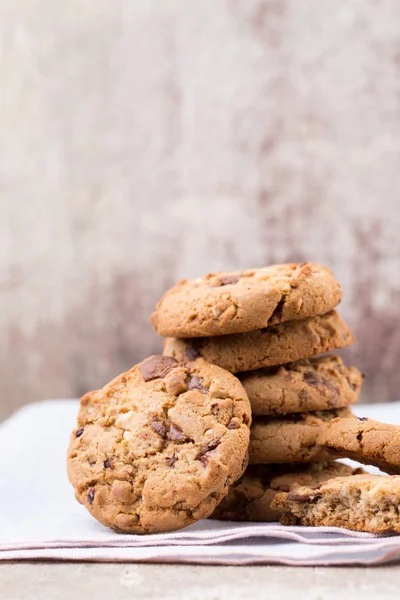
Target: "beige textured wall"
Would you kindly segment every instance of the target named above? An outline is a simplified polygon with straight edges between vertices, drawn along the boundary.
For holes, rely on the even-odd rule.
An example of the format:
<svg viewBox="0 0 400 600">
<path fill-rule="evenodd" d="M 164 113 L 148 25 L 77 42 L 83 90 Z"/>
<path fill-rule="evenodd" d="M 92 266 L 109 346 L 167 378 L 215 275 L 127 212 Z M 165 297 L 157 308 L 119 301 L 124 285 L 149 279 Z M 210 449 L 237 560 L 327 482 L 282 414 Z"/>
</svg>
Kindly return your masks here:
<svg viewBox="0 0 400 600">
<path fill-rule="evenodd" d="M 331 265 L 344 286 L 343 312 L 356 331 L 358 343 L 348 354 L 367 372 L 364 400 L 379 401 L 400 398 L 400 2 L 393 0 L 272 0 L 137 0 L 65 0 L 0 0 L 0 351 L 1 417 L 23 403 L 47 397 L 77 395 L 102 383 L 161 345 L 146 320 L 162 290 L 179 278 L 218 269 L 241 268 L 277 261 L 315 259 Z"/>
</svg>

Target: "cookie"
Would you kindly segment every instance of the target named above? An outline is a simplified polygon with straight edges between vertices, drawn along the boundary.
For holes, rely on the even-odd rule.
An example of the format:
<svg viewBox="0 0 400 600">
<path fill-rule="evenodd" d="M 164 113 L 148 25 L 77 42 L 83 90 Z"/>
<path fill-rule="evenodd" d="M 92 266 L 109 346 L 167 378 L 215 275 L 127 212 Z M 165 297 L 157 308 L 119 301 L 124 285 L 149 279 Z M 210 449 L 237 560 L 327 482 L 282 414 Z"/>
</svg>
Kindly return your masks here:
<svg viewBox="0 0 400 600">
<path fill-rule="evenodd" d="M 212 274 L 192 281 L 183 280 L 167 292 L 159 302 L 151 317 L 151 321 L 156 331 L 162 336 L 187 337 L 213 336 L 249 332 L 282 322 L 318 315 L 330 311 L 340 302 L 342 295 L 340 284 L 336 280 L 330 270 L 323 266 L 315 263 L 275 265 L 251 270 Z"/>
<path fill-rule="evenodd" d="M 373 465 L 390 474 L 400 474 L 400 426 L 381 423 L 365 417 L 354 417 L 335 419 L 325 423 L 319 434 L 319 444 L 325 448 L 333 458 L 342 457 L 350 458 L 365 464 Z"/>
<path fill-rule="evenodd" d="M 206 338 L 193 338 L 187 339 L 167 338 L 164 345 L 164 355 L 171 356 L 179 361 L 192 360 L 197 357 L 201 357 L 208 361 L 234 373 L 283 364 L 307 358 L 351 344 L 355 340 L 348 326 L 336 311 L 332 311 L 323 315 L 302 320 L 292 321 L 246 333 Z"/>
<path fill-rule="evenodd" d="M 228 486 L 238 479 L 246 468 L 251 414 L 247 395 L 237 378 L 225 371 L 202 360 L 179 364 L 173 358 L 153 356 L 116 378 L 100 390 L 88 393 L 82 398 L 77 427 L 72 434 L 68 456 L 68 473 L 78 499 L 98 521 L 120 532 L 141 534 L 175 530 L 209 516 L 228 491 Z"/>
<path fill-rule="evenodd" d="M 215 519 L 241 521 L 254 521 L 265 522 L 278 521 L 281 515 L 280 511 L 271 507 L 272 501 L 279 492 L 289 492 L 294 484 L 312 486 L 337 476 L 349 476 L 362 470 L 352 468 L 339 462 L 319 462 L 306 465 L 302 464 L 286 465 L 256 465 L 248 467 L 244 474 L 236 483 L 231 486 L 227 495 L 212 514 L 210 518 Z"/>
<path fill-rule="evenodd" d="M 254 419 L 251 429 L 249 452 L 249 464 L 265 464 L 298 462 L 300 463 L 327 460 L 331 458 L 330 452 L 319 441 L 320 434 L 326 423 L 334 419 L 347 417 L 353 415 L 347 407 L 328 411 L 320 411 L 305 413 L 292 414 L 279 417 L 269 417 Z"/>
<path fill-rule="evenodd" d="M 362 383 L 362 375 L 356 367 L 346 367 L 338 356 L 331 355 L 291 363 L 277 367 L 271 367 L 243 373 L 238 375 L 246 391 L 250 401 L 253 415 L 272 415 L 333 409 L 348 406 L 357 401 Z"/>
<path fill-rule="evenodd" d="M 283 525 L 335 526 L 363 532 L 380 533 L 400 532 L 400 519 L 398 509 L 400 502 L 400 476 L 384 476 L 368 474 L 334 478 L 313 486 L 293 486 L 289 493 L 278 493 L 272 502 L 273 509 L 283 513 L 280 520 Z"/>
</svg>

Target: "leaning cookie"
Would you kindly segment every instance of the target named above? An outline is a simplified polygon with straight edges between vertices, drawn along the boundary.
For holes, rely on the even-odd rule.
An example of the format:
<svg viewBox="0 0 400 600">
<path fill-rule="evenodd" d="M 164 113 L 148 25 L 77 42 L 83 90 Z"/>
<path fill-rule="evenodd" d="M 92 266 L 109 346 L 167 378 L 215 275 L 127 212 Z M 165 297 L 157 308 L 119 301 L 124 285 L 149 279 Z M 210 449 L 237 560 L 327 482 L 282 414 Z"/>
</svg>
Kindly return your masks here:
<svg viewBox="0 0 400 600">
<path fill-rule="evenodd" d="M 363 532 L 380 533 L 400 532 L 400 520 L 398 508 L 400 504 L 400 476 L 360 475 L 356 475 L 348 477 L 340 477 L 331 479 L 318 485 L 293 486 L 288 493 L 278 493 L 272 502 L 272 509 L 282 513 L 281 524 L 290 525 L 300 524 L 312 526 L 335 526 Z"/>
<path fill-rule="evenodd" d="M 362 375 L 356 367 L 346 367 L 338 356 L 330 355 L 291 363 L 277 367 L 271 367 L 243 373 L 238 375 L 246 391 L 250 401 L 253 415 L 272 415 L 333 409 L 348 406 L 357 401 L 362 383 Z"/>
<path fill-rule="evenodd" d="M 164 355 L 171 356 L 180 361 L 191 360 L 200 357 L 233 373 L 252 370 L 270 366 L 274 366 L 312 357 L 316 355 L 349 345 L 354 341 L 353 335 L 345 322 L 335 310 L 326 314 L 302 320 L 288 322 L 251 332 L 232 335 L 206 338 L 192 338 L 188 339 L 168 338 L 164 345 Z"/>
<path fill-rule="evenodd" d="M 251 270 L 212 274 L 192 281 L 183 280 L 165 294 L 158 304 L 150 319 L 159 335 L 185 338 L 222 335 L 247 332 L 283 322 L 322 314 L 331 310 L 340 302 L 342 295 L 340 286 L 329 269 L 316 263 L 274 265 Z"/>
<path fill-rule="evenodd" d="M 246 466 L 251 415 L 247 395 L 237 378 L 225 371 L 202 360 L 181 364 L 169 357 L 152 356 L 115 379 L 100 390 L 88 393 L 82 398 L 77 427 L 72 434 L 68 456 L 68 473 L 78 499 L 98 521 L 118 531 L 140 534 L 175 530 L 209 516 L 228 491 L 228 487 L 241 476 Z"/>
<path fill-rule="evenodd" d="M 356 473 L 364 472 L 360 469 L 354 469 L 339 462 L 319 462 L 306 465 L 302 464 L 284 465 L 256 465 L 248 467 L 244 474 L 236 483 L 231 486 L 227 495 L 212 514 L 210 518 L 225 520 L 269 522 L 279 520 L 282 512 L 271 507 L 272 501 L 279 492 L 290 491 L 295 484 L 312 486 L 337 476 L 345 477 Z"/>
<path fill-rule="evenodd" d="M 325 423 L 321 429 L 318 438 L 318 444 L 326 450 L 332 458 L 347 457 L 368 465 L 373 465 L 390 474 L 400 474 L 400 426 L 382 423 L 365 417 L 358 417 L 350 416 L 346 418 L 337 418 Z"/>
<path fill-rule="evenodd" d="M 305 463 L 332 459 L 332 453 L 320 440 L 321 432 L 330 421 L 350 420 L 355 418 L 348 407 L 326 411 L 318 411 L 306 413 L 297 413 L 275 417 L 260 417 L 253 420 L 250 437 L 249 456 L 249 464 L 257 464 L 290 463 L 296 462 Z"/>
</svg>

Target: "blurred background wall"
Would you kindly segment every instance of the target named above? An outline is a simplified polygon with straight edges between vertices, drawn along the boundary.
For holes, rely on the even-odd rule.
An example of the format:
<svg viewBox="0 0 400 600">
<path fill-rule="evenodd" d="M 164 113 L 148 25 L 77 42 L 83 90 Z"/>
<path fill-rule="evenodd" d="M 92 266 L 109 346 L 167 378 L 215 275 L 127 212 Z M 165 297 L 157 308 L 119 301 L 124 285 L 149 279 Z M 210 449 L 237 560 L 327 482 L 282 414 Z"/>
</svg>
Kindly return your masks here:
<svg viewBox="0 0 400 600">
<path fill-rule="evenodd" d="M 26 402 L 52 397 L 75 396 L 99 385 L 161 346 L 147 319 L 161 293 L 178 279 L 221 269 L 239 269 L 273 262 L 315 260 L 328 264 L 344 285 L 342 312 L 356 331 L 358 343 L 346 354 L 367 373 L 363 400 L 376 402 L 400 399 L 400 2 L 393 0 L 201 0 L 112 0 L 0 0 L 0 386 L 0 418 Z"/>
</svg>

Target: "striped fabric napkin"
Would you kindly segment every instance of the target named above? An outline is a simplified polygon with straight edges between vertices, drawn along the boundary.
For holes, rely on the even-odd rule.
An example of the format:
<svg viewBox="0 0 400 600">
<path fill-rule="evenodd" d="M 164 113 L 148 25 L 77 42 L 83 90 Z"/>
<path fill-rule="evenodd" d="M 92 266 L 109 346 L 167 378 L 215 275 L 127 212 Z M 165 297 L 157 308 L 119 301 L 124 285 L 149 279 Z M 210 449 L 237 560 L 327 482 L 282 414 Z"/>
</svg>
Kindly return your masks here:
<svg viewBox="0 0 400 600">
<path fill-rule="evenodd" d="M 70 432 L 74 426 L 78 408 L 78 400 L 65 399 L 42 402 L 25 407 L 0 425 L 0 508 L 2 516 L 0 531 L 0 560 L 33 559 L 53 559 L 62 560 L 156 562 L 241 565 L 253 564 L 318 565 L 356 564 L 378 564 L 398 560 L 400 556 L 400 536 L 358 533 L 336 528 L 287 527 L 274 523 L 245 523 L 204 520 L 177 532 L 144 536 L 117 534 L 99 524 L 74 498 L 73 490 L 66 477 L 66 453 Z M 400 423 L 400 402 L 386 405 L 358 406 L 353 409 L 356 414 L 391 423 Z"/>
</svg>

